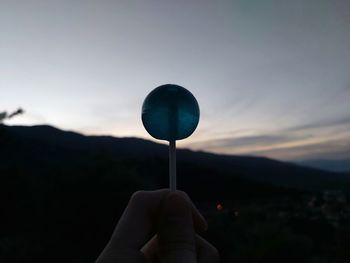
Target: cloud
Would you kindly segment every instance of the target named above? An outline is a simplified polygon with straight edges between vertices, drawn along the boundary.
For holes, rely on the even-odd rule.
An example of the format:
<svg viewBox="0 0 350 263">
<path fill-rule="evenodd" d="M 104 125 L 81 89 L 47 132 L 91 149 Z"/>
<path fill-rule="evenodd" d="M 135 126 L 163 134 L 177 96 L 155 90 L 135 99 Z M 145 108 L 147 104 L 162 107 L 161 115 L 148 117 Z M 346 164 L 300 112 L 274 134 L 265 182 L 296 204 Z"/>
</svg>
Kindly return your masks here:
<svg viewBox="0 0 350 263">
<path fill-rule="evenodd" d="M 346 129 L 350 126 L 350 117 L 327 120 L 296 126 L 269 133 L 265 132 L 260 134 L 246 136 L 242 136 L 232 133 L 223 138 L 206 140 L 188 145 L 192 149 L 201 149 L 219 153 L 253 155 L 261 155 L 273 158 L 286 160 L 303 159 L 328 158 L 332 159 L 337 158 L 343 158 L 350 155 L 350 140 L 350 129 Z"/>
<path fill-rule="evenodd" d="M 272 158 L 290 160 L 295 160 L 318 159 L 343 159 L 346 157 L 350 156 L 350 143 L 347 143 L 342 140 L 331 140 L 329 141 L 321 142 L 310 144 L 284 148 L 266 150 L 251 152 L 252 155 L 261 155 L 268 156 Z"/>
<path fill-rule="evenodd" d="M 319 159 L 339 159 L 350 156 L 350 134 L 343 138 L 339 139 L 334 139 L 324 140 L 312 135 L 294 135 L 290 134 L 280 135 L 264 135 L 256 136 L 234 137 L 217 140 L 210 140 L 203 142 L 199 145 L 201 149 L 208 150 L 213 152 L 231 154 L 265 156 L 272 158 L 286 160 Z M 193 144 L 190 148 L 197 148 Z"/>
<path fill-rule="evenodd" d="M 206 145 L 206 149 L 215 148 L 220 148 L 224 147 L 227 148 L 242 147 L 265 146 L 283 143 L 303 139 L 309 137 L 306 135 L 302 135 L 304 136 L 299 135 L 285 134 L 267 134 L 263 135 L 249 136 L 234 137 L 230 137 L 218 139 L 208 140 L 201 142 L 202 145 Z"/>
<path fill-rule="evenodd" d="M 343 125 L 350 125 L 350 117 L 343 117 L 343 118 L 323 120 L 317 122 L 309 123 L 297 126 L 291 127 L 287 129 L 286 128 L 286 132 L 305 131 L 305 130 L 314 129 L 325 128 L 338 126 Z"/>
</svg>

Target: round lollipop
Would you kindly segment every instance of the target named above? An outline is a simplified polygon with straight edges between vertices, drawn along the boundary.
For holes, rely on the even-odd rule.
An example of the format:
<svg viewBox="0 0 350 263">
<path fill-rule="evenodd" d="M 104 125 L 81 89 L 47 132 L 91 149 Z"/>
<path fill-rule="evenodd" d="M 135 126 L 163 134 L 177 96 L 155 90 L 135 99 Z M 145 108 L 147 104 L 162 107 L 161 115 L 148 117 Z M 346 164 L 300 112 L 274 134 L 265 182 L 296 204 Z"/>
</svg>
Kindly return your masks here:
<svg viewBox="0 0 350 263">
<path fill-rule="evenodd" d="M 169 141 L 169 161 L 170 189 L 174 191 L 176 190 L 176 140 L 180 140 L 186 138 L 192 134 L 198 125 L 200 112 L 197 101 L 191 92 L 180 86 L 172 84 L 167 84 L 158 87 L 151 92 L 145 99 L 142 106 L 142 121 L 145 128 L 150 135 L 157 139 Z"/>
</svg>

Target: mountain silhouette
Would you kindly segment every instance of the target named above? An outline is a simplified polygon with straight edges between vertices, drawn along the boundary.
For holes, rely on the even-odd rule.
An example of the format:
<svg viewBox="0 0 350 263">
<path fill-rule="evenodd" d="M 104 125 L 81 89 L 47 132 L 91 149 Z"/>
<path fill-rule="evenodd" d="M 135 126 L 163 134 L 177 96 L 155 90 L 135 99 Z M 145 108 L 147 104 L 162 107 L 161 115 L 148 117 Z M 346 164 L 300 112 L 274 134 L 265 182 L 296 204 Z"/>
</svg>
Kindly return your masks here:
<svg viewBox="0 0 350 263">
<path fill-rule="evenodd" d="M 117 138 L 109 136 L 85 136 L 81 134 L 62 130 L 49 126 L 10 126 L 0 125 L 0 201 L 1 214 L 0 221 L 0 262 L 65 262 L 76 259 L 74 262 L 93 262 L 106 244 L 132 193 L 138 190 L 151 190 L 168 187 L 168 146 L 137 138 Z M 249 239 L 239 233 L 251 233 L 251 229 L 257 229 L 263 238 L 269 236 L 261 226 L 272 223 L 276 234 L 284 221 L 293 231 L 285 237 L 294 240 L 296 233 L 311 233 L 315 244 L 324 240 L 331 240 L 329 232 L 322 222 L 310 221 L 301 217 L 310 212 L 310 207 L 304 203 L 309 199 L 321 200 L 325 190 L 332 190 L 336 195 L 341 191 L 349 195 L 350 183 L 350 176 L 343 174 L 323 171 L 260 157 L 232 156 L 178 149 L 177 156 L 178 188 L 187 192 L 200 211 L 207 217 L 211 227 L 206 235 L 228 255 L 232 254 L 231 244 L 244 244 L 244 248 L 256 240 L 255 231 Z M 293 245 L 287 242 L 283 250 L 283 256 Z M 236 208 L 240 210 L 241 220 L 236 218 Z M 289 219 L 280 218 L 280 213 L 290 215 Z M 223 211 L 217 211 L 217 203 L 224 206 Z M 271 223 L 269 219 L 276 214 L 278 220 Z M 234 243 L 231 238 L 240 238 Z M 317 214 L 322 211 L 315 207 Z M 339 229 L 339 233 L 345 232 Z"/>
<path fill-rule="evenodd" d="M 310 159 L 312 160 L 307 160 L 297 161 L 294 163 L 308 167 L 324 170 L 329 171 L 337 172 L 350 173 L 350 159 L 328 160 L 330 159 Z"/>
<path fill-rule="evenodd" d="M 0 131 L 0 141 L 1 145 L 0 154 L 2 166 L 10 168 L 10 164 L 15 160 L 16 164 L 28 164 L 32 173 L 36 173 L 36 168 L 45 167 L 49 170 L 60 165 L 73 167 L 78 164 L 91 166 L 96 157 L 117 160 L 126 160 L 131 164 L 153 164 L 152 170 L 156 170 L 157 162 L 161 164 L 164 174 L 155 176 L 159 178 L 148 184 L 149 186 L 158 187 L 157 182 L 167 186 L 167 168 L 168 146 L 137 138 L 118 138 L 110 136 L 87 136 L 74 132 L 61 130 L 48 125 L 32 126 L 8 126 L 2 125 Z M 177 155 L 179 170 L 179 184 L 181 180 L 195 184 L 199 183 L 211 185 L 213 189 L 223 189 L 219 185 L 225 182 L 228 177 L 249 182 L 260 183 L 301 190 L 313 191 L 336 190 L 349 191 L 350 179 L 348 175 L 304 167 L 299 165 L 274 160 L 262 157 L 223 155 L 184 149 L 178 149 Z M 146 175 L 149 171 L 143 170 Z M 148 175 L 148 180 L 153 176 Z M 182 169 L 185 174 L 181 175 Z"/>
</svg>

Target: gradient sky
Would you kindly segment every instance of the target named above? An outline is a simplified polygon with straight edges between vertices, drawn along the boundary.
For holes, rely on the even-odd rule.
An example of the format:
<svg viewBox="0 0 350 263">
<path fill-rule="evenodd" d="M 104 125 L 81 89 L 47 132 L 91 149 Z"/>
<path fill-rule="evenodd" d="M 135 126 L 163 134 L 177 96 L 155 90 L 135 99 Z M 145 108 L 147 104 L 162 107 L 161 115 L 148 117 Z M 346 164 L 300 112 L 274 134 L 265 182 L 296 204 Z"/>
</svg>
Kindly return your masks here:
<svg viewBox="0 0 350 263">
<path fill-rule="evenodd" d="M 150 139 L 141 122 L 140 113 L 143 100 L 152 89 L 162 84 L 171 83 L 182 85 L 188 89 L 197 97 L 201 110 L 200 125 L 191 137 L 178 143 L 181 147 L 231 154 L 262 155 L 284 160 L 324 158 L 335 159 L 348 158 L 350 154 L 350 0 L 229 0 L 225 1 L 199 0 L 126 1 L 84 0 L 31 1 L 0 0 L 0 110 L 14 110 L 21 105 L 27 113 L 8 121 L 8 125 L 23 124 L 47 124 L 88 134 L 108 134 L 118 136 L 135 136 Z"/>
</svg>

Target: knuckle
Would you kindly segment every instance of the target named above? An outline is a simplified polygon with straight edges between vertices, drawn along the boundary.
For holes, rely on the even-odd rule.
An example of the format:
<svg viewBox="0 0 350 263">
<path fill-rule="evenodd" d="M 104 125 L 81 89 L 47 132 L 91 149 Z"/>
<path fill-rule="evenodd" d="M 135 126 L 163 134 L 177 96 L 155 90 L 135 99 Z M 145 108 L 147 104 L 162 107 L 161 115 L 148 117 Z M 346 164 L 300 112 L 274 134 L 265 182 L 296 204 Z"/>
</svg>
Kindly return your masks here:
<svg viewBox="0 0 350 263">
<path fill-rule="evenodd" d="M 220 261 L 219 251 L 214 247 L 212 247 L 211 255 L 212 261 L 214 263 L 216 263 Z"/>
<path fill-rule="evenodd" d="M 187 198 L 181 194 L 180 194 L 177 192 L 172 192 L 168 194 L 167 199 L 168 202 L 185 206 L 187 207 L 188 206 L 189 208 L 189 203 Z"/>
<path fill-rule="evenodd" d="M 177 193 L 184 198 L 188 200 L 190 200 L 190 199 L 187 193 L 183 191 L 179 190 L 178 189 Z"/>
<path fill-rule="evenodd" d="M 144 200 L 145 197 L 147 193 L 146 192 L 146 191 L 141 190 L 136 192 L 131 196 L 130 201 L 132 203 L 138 203 L 143 200 Z"/>
</svg>

